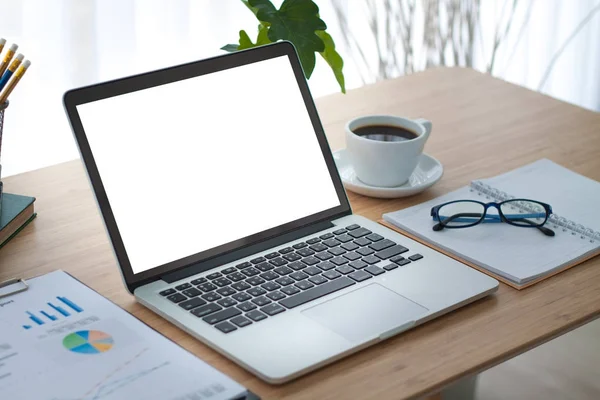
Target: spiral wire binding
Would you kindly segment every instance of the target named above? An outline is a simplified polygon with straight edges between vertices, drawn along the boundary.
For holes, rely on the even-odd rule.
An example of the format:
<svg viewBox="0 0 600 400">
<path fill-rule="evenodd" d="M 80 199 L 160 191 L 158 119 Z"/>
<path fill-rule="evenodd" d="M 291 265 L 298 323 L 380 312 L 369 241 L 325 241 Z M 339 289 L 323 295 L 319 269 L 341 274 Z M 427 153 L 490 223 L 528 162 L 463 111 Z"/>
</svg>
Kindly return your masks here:
<svg viewBox="0 0 600 400">
<path fill-rule="evenodd" d="M 580 239 L 589 239 L 590 243 L 594 243 L 600 241 L 600 232 L 598 232 L 553 213 L 549 217 L 547 222 L 556 228 L 562 228 L 563 233 L 568 231 L 573 235 L 580 235 Z M 484 195 L 488 199 L 492 199 L 498 202 L 501 202 L 506 200 L 515 199 L 515 197 L 510 195 L 505 192 L 496 189 L 480 181 L 472 181 L 470 191 L 473 192 L 477 191 L 479 195 Z M 535 212 L 536 210 L 522 202 L 516 202 L 515 206 L 524 212 Z"/>
</svg>

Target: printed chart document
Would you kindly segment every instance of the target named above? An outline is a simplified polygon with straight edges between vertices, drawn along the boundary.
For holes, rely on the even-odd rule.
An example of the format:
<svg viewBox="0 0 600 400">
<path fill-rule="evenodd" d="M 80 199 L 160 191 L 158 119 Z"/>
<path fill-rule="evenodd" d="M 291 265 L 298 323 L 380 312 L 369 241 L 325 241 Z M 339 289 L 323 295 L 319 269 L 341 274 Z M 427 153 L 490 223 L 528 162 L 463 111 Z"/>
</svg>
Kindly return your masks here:
<svg viewBox="0 0 600 400">
<path fill-rule="evenodd" d="M 228 377 L 161 335 L 137 319 L 64 272 L 57 271 L 28 281 L 29 289 L 0 299 L 0 399 L 23 400 L 131 400 L 135 399 L 178 400 L 232 399 L 245 398 L 246 389 Z"/>
</svg>

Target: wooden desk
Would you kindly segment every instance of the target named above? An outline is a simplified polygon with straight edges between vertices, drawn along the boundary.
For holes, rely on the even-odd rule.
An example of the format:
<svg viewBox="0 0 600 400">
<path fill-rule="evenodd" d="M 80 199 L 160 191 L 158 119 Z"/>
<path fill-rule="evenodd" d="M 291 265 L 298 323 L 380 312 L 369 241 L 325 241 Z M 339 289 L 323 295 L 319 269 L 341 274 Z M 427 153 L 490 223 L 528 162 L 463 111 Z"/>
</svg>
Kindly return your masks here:
<svg viewBox="0 0 600 400">
<path fill-rule="evenodd" d="M 502 284 L 497 294 L 349 357 L 283 386 L 269 386 L 138 304 L 124 289 L 83 169 L 78 160 L 5 179 L 5 191 L 36 196 L 37 219 L 0 252 L 0 281 L 15 276 L 30 277 L 60 268 L 69 272 L 167 336 L 265 398 L 324 399 L 353 398 L 407 398 L 434 393 L 455 380 L 484 370 L 594 319 L 600 315 L 600 257 L 520 292 Z M 600 181 L 600 115 L 541 95 L 467 69 L 437 69 L 410 76 L 319 99 L 317 103 L 333 149 L 343 147 L 343 126 L 350 118 L 369 113 L 386 113 L 431 119 L 434 129 L 425 151 L 440 160 L 446 168 L 444 177 L 437 185 L 420 195 L 408 199 L 378 200 L 349 193 L 354 212 L 376 220 L 384 213 L 427 200 L 467 184 L 471 179 L 495 175 L 543 157 L 549 158 L 579 173 Z"/>
</svg>

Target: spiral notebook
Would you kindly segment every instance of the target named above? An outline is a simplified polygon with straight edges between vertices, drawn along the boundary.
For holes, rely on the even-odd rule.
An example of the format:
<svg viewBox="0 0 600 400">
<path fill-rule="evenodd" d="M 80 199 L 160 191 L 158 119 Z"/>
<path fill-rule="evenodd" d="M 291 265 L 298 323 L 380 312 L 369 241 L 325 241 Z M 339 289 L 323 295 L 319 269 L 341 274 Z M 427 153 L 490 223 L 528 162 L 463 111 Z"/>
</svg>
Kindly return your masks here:
<svg viewBox="0 0 600 400">
<path fill-rule="evenodd" d="M 547 159 L 543 159 L 493 178 L 473 181 L 470 185 L 424 203 L 405 209 L 382 215 L 385 222 L 420 241 L 495 277 L 512 286 L 520 289 L 582 262 L 600 253 L 600 183 L 569 170 Z M 483 224 L 463 229 L 447 229 L 436 232 L 431 229 L 435 223 L 430 215 L 430 211 L 433 206 L 454 200 L 471 199 L 486 202 L 498 202 L 515 197 L 532 199 L 551 204 L 554 213 L 545 224 L 557 234 L 553 237 L 546 236 L 534 228 L 521 228 L 505 224 Z"/>
</svg>

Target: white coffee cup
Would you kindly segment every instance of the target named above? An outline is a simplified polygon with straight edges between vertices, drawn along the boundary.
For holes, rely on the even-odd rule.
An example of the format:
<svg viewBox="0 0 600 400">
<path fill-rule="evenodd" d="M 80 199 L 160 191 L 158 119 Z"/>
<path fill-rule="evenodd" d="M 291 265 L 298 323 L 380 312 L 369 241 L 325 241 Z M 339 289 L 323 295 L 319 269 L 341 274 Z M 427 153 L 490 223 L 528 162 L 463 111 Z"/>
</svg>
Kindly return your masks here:
<svg viewBox="0 0 600 400">
<path fill-rule="evenodd" d="M 414 119 L 385 115 L 374 115 L 356 118 L 348 122 L 346 126 L 346 145 L 350 161 L 359 179 L 366 184 L 381 187 L 395 187 L 405 184 L 417 166 L 425 144 L 431 132 L 432 126 L 431 122 L 422 118 Z M 393 141 L 374 140 L 358 135 L 354 131 L 359 128 L 369 126 L 384 126 L 399 127 L 414 133 L 415 137 L 409 140 Z"/>
</svg>

